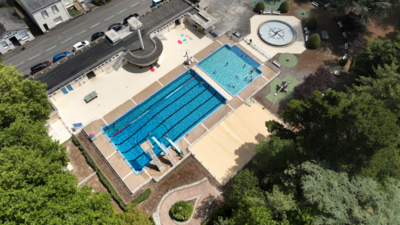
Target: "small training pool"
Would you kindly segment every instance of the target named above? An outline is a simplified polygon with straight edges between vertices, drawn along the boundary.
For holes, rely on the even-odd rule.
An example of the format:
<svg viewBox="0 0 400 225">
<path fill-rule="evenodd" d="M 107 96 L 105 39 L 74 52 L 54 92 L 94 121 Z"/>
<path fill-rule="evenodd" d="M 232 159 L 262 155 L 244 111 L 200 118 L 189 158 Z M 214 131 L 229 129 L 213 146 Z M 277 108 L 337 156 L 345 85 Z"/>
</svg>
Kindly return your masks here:
<svg viewBox="0 0 400 225">
<path fill-rule="evenodd" d="M 249 56 L 243 51 L 235 45 L 231 47 L 229 45 L 225 44 L 205 58 L 198 63 L 198 67 L 204 71 L 208 75 L 213 79 L 230 94 L 233 96 L 235 96 L 256 79 L 263 73 L 258 67 L 262 66 Z"/>
<path fill-rule="evenodd" d="M 149 153 L 144 153 L 140 146 L 144 142 L 148 139 L 154 146 L 153 150 L 158 156 L 162 151 L 152 138 L 155 137 L 162 144 L 168 148 L 171 145 L 166 138 L 167 135 L 174 142 L 178 141 L 187 133 L 225 103 L 225 98 L 220 95 L 216 90 L 205 81 L 194 71 L 190 69 L 147 99 L 140 104 L 134 107 L 115 121 L 101 128 L 107 137 L 123 156 L 129 164 L 133 167 L 135 174 L 142 172 L 144 167 L 149 164 L 152 160 Z"/>
</svg>

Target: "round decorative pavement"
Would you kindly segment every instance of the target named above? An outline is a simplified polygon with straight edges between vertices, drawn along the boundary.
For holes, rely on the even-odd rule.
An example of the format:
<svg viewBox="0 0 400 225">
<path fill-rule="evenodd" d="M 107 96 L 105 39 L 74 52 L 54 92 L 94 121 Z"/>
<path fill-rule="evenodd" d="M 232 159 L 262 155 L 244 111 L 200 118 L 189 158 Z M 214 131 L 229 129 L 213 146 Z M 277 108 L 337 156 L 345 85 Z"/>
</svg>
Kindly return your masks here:
<svg viewBox="0 0 400 225">
<path fill-rule="evenodd" d="M 296 65 L 297 65 L 298 61 L 297 57 L 295 55 L 288 53 L 282 53 L 279 57 L 279 61 L 282 65 L 283 66 L 288 67 L 292 67 Z"/>
<path fill-rule="evenodd" d="M 306 19 L 310 17 L 310 13 L 306 10 L 302 9 L 300 9 L 296 11 L 296 16 L 302 19 Z"/>
<path fill-rule="evenodd" d="M 259 35 L 263 41 L 271 45 L 276 46 L 284 46 L 290 44 L 294 39 L 296 35 L 295 31 L 291 25 L 283 21 L 279 20 L 270 20 L 265 22 L 260 26 L 259 31 Z"/>
</svg>

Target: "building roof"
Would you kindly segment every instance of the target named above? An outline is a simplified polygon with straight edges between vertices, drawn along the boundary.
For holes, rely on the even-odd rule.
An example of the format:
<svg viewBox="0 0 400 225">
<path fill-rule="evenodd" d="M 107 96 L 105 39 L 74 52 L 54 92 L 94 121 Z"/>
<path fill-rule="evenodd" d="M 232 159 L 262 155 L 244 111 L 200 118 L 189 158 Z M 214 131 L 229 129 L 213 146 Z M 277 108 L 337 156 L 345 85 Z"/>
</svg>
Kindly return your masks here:
<svg viewBox="0 0 400 225">
<path fill-rule="evenodd" d="M 113 45 L 109 41 L 105 39 L 87 50 L 75 56 L 39 77 L 36 79 L 44 83 L 46 83 L 48 92 L 51 93 L 92 69 L 97 65 L 103 63 L 110 56 L 114 55 L 123 50 L 131 49 L 134 43 L 139 41 L 138 32 L 132 32 L 134 33 Z M 184 0 L 172 0 L 172 1 L 143 17 L 139 19 L 143 24 L 141 30 L 143 36 L 148 35 L 173 20 L 192 9 L 193 9 L 193 6 Z M 148 47 L 149 49 L 153 46 L 149 43 Z M 146 54 L 147 50 L 141 53 Z M 140 54 L 138 51 L 133 54 Z M 156 50 L 154 54 L 159 54 Z M 160 40 L 157 38 L 156 42 Z"/>
<path fill-rule="evenodd" d="M 0 37 L 1 37 L 8 31 L 19 30 L 28 28 L 27 26 L 17 14 L 13 8 L 0 8 Z"/>
<path fill-rule="evenodd" d="M 26 10 L 30 11 L 27 13 L 33 13 L 40 9 L 45 7 L 53 3 L 60 1 L 61 0 L 19 0 L 20 3 L 25 6 L 25 10 Z"/>
</svg>

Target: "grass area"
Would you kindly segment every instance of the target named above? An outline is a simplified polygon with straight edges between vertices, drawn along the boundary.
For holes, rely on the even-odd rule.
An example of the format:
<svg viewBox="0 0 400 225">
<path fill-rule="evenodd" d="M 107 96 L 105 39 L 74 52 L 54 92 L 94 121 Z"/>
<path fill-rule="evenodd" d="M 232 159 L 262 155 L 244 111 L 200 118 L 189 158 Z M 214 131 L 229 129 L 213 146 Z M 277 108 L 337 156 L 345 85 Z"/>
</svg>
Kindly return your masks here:
<svg viewBox="0 0 400 225">
<path fill-rule="evenodd" d="M 70 9 L 68 9 L 68 11 L 71 17 L 75 17 L 81 14 L 81 12 L 74 8 Z"/>
<path fill-rule="evenodd" d="M 336 77 L 335 83 L 340 84 L 345 83 L 347 80 L 349 75 L 348 73 L 342 66 L 338 65 L 331 65 L 327 67 L 328 71 L 332 73 L 332 75 L 335 71 L 339 71 L 340 73 L 340 75 Z"/>
<path fill-rule="evenodd" d="M 273 103 L 274 103 L 281 99 L 286 98 L 284 99 L 289 99 L 293 97 L 293 93 L 294 87 L 298 85 L 300 82 L 299 83 L 296 79 L 289 75 L 288 75 L 282 80 L 278 77 L 273 80 L 269 85 L 270 85 L 271 93 L 269 93 L 266 97 L 267 99 Z M 276 91 L 278 91 L 278 85 L 281 85 L 282 81 L 291 81 L 287 89 L 288 92 L 284 92 L 282 91 L 277 95 L 275 96 Z"/>
<path fill-rule="evenodd" d="M 284 0 L 255 0 L 257 1 L 253 1 L 246 3 L 248 4 L 254 8 L 255 6 L 258 2 L 263 1 L 265 4 L 265 9 L 263 10 L 278 10 L 281 4 Z"/>
<path fill-rule="evenodd" d="M 298 61 L 297 57 L 295 55 L 288 53 L 282 53 L 279 57 L 279 61 L 282 65 L 283 66 L 288 67 L 292 67 L 296 65 L 297 65 Z M 290 59 L 288 62 L 287 59 L 290 58 Z"/>
<path fill-rule="evenodd" d="M 300 9 L 296 11 L 296 16 L 302 19 L 306 19 L 310 17 L 310 12 L 307 12 L 309 11 L 302 9 Z"/>
</svg>

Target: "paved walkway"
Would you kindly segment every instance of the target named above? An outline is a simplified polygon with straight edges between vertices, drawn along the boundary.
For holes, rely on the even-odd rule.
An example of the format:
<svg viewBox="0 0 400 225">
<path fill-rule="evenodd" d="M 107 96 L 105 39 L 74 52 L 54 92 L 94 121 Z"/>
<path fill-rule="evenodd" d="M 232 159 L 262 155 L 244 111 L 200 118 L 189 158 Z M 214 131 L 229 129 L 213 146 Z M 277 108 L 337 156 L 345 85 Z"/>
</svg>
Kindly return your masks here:
<svg viewBox="0 0 400 225">
<path fill-rule="evenodd" d="M 172 206 L 178 201 L 201 195 L 196 207 L 194 210 L 194 214 L 192 220 L 188 224 L 194 224 L 198 225 L 202 223 L 207 209 L 211 201 L 219 192 L 216 188 L 212 186 L 208 179 L 198 184 L 188 188 L 182 189 L 172 193 L 167 197 L 163 201 L 159 211 L 160 219 L 162 225 L 176 225 L 171 219 L 169 215 L 169 212 Z"/>
</svg>

